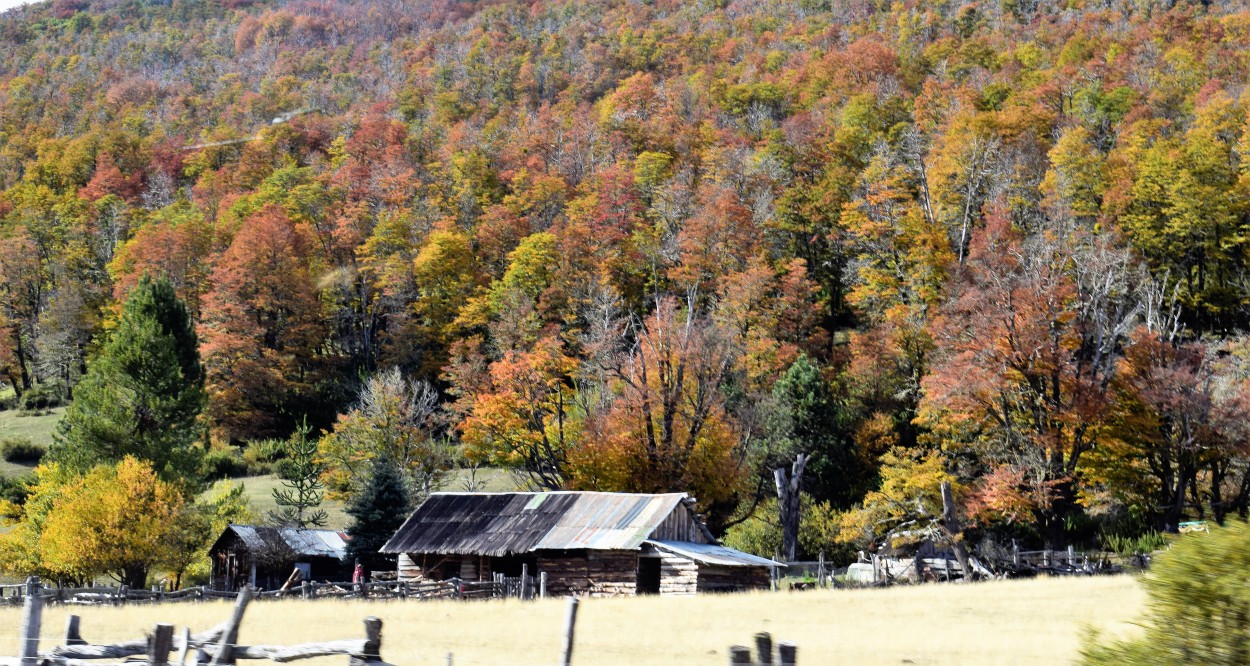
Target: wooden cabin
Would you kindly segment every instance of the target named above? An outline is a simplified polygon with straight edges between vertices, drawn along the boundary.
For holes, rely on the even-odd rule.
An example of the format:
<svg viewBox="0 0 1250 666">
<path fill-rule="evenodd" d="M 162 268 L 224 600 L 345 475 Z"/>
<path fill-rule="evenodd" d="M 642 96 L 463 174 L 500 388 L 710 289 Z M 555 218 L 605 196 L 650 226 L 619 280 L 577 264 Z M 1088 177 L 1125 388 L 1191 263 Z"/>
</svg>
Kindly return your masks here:
<svg viewBox="0 0 1250 666">
<path fill-rule="evenodd" d="M 698 592 L 768 589 L 773 568 L 782 564 L 719 545 L 695 512 L 693 500 L 684 494 L 638 494 L 591 492 L 516 492 L 512 493 L 434 493 L 413 513 L 380 552 L 398 555 L 399 580 L 443 580 L 490 581 L 493 575 L 546 574 L 546 591 L 553 595 L 608 596 L 644 594 L 689 595 Z"/>
<path fill-rule="evenodd" d="M 264 589 L 276 589 L 282 586 L 294 569 L 300 569 L 305 580 L 349 581 L 351 577 L 352 566 L 345 561 L 347 535 L 339 531 L 299 528 L 282 528 L 231 524 L 223 531 L 210 550 L 211 567 L 210 588 L 221 591 L 235 591 L 245 584 Z"/>
</svg>

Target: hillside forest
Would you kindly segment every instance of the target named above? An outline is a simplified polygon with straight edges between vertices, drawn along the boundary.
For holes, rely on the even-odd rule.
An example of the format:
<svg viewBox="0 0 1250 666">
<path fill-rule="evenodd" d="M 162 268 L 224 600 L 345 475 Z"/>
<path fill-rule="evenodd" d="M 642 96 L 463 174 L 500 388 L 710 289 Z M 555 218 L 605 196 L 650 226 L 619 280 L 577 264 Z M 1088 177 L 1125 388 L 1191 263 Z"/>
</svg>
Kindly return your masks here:
<svg viewBox="0 0 1250 666">
<path fill-rule="evenodd" d="M 1182 521 L 1245 518 L 1250 500 L 1250 167 L 1240 160 L 1249 143 L 1250 12 L 1238 2 L 1103 0 L 737 0 L 592 2 L 53 0 L 0 13 L 0 371 L 12 408 L 70 404 L 38 476 L 10 483 L 3 511 L 15 526 L 0 546 L 30 572 L 71 554 L 75 519 L 141 497 L 162 526 L 194 504 L 219 519 L 239 497 L 202 498 L 205 482 L 262 445 L 286 450 L 285 477 L 308 493 L 350 500 L 366 492 L 379 466 L 396 466 L 413 501 L 448 484 L 452 470 L 509 468 L 527 488 L 692 493 L 715 530 L 736 546 L 773 556 L 780 542 L 773 472 L 806 453 L 799 555 L 871 549 L 936 533 L 988 549 L 1011 543 L 1060 546 L 1177 530 Z M 941 485 L 949 484 L 962 532 L 942 522 Z M 61 574 L 125 566 L 84 560 Z"/>
</svg>

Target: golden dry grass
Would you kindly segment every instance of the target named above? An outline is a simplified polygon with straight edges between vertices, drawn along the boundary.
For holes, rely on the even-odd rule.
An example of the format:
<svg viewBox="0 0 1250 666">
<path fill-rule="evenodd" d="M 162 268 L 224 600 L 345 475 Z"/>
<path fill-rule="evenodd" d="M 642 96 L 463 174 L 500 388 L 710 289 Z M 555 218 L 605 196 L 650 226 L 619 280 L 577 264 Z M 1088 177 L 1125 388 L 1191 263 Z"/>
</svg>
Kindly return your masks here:
<svg viewBox="0 0 1250 666">
<path fill-rule="evenodd" d="M 833 664 L 1008 664 L 1015 666 L 1070 663 L 1077 653 L 1084 626 L 1123 633 L 1144 605 L 1144 594 L 1133 577 L 1104 577 L 994 582 L 967 586 L 939 585 L 872 590 L 703 596 L 687 598 L 590 599 L 581 601 L 574 658 L 576 666 L 725 665 L 729 644 L 748 644 L 755 632 L 762 630 L 799 645 L 800 663 L 810 666 Z M 383 657 L 398 666 L 444 665 L 449 651 L 456 666 L 538 666 L 558 663 L 565 601 L 550 599 L 540 601 L 438 602 L 278 601 L 256 602 L 247 611 L 240 642 L 285 644 L 362 636 L 362 618 L 375 614 L 384 620 Z M 117 608 L 53 608 L 46 611 L 44 637 L 55 642 L 70 611 L 81 615 L 83 636 L 92 642 L 134 637 L 160 621 L 202 630 L 227 618 L 230 602 Z M 0 636 L 16 633 L 20 610 L 0 609 Z M 345 657 L 299 663 L 343 665 Z M 0 642 L 0 654 L 13 653 L 12 647 Z"/>
</svg>

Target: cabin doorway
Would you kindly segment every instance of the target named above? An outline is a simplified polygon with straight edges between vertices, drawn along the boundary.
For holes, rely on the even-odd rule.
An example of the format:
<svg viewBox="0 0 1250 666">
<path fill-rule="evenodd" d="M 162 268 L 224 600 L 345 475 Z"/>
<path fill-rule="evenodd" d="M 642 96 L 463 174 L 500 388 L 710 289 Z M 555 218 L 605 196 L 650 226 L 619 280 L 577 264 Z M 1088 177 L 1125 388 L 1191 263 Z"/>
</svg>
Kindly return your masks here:
<svg viewBox="0 0 1250 666">
<path fill-rule="evenodd" d="M 660 592 L 661 570 L 661 560 L 657 558 L 640 557 L 638 561 L 637 586 L 637 594 L 642 595 L 653 594 L 657 596 Z"/>
</svg>

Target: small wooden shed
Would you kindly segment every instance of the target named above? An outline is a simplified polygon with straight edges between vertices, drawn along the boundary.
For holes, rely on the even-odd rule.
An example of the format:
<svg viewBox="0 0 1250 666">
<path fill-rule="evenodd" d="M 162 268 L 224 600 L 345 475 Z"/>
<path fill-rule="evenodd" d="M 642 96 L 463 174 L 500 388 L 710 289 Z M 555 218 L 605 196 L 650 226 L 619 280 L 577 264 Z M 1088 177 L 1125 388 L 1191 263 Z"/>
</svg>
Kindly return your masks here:
<svg viewBox="0 0 1250 666">
<path fill-rule="evenodd" d="M 245 584 L 264 589 L 275 589 L 282 586 L 294 569 L 299 568 L 306 580 L 350 581 L 352 566 L 345 561 L 347 534 L 338 531 L 289 527 L 285 528 L 231 524 L 223 531 L 210 550 L 211 567 L 210 588 L 222 591 L 235 591 Z"/>
<path fill-rule="evenodd" d="M 488 581 L 497 573 L 515 577 L 524 570 L 533 575 L 546 574 L 546 592 L 556 595 L 603 596 L 646 594 L 687 595 L 698 592 L 768 589 L 773 568 L 782 564 L 719 545 L 695 512 L 693 500 L 683 493 L 647 494 L 564 492 L 472 493 L 434 493 L 418 507 L 380 552 L 399 555 L 398 575 L 401 581 L 418 579 Z"/>
</svg>

